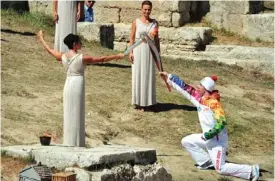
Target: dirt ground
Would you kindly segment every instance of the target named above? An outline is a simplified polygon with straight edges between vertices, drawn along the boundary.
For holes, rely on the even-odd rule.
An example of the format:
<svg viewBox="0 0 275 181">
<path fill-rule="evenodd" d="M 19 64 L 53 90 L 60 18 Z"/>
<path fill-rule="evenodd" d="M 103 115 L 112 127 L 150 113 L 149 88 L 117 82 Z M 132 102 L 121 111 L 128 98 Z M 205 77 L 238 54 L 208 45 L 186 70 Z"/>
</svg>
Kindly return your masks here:
<svg viewBox="0 0 275 181">
<path fill-rule="evenodd" d="M 141 147 L 148 147 L 157 149 L 158 160 L 172 175 L 174 181 L 182 181 L 199 180 L 210 181 L 217 180 L 221 181 L 229 180 L 236 181 L 241 180 L 232 177 L 220 176 L 214 170 L 201 171 L 197 169 L 187 151 L 181 147 L 180 142 L 183 136 L 193 133 L 200 133 L 200 128 L 195 110 L 175 92 L 169 93 L 166 89 L 161 79 L 157 75 L 157 98 L 159 103 L 157 112 L 138 112 L 131 105 L 131 67 L 125 58 L 125 60 L 87 67 L 86 75 L 86 140 L 88 147 L 99 145 L 106 141 L 112 144 L 123 144 Z M 12 27 L 7 24 L 2 24 L 0 29 L 6 29 L 1 34 L 2 80 L 2 101 L 1 142 L 2 146 L 21 144 L 27 144 L 38 143 L 38 136 L 45 132 L 49 132 L 57 136 L 56 143 L 62 143 L 62 93 L 65 80 L 65 69 L 44 51 L 34 35 L 31 27 Z M 259 163 L 263 174 L 261 180 L 273 180 L 274 160 L 274 129 L 273 116 L 274 112 L 273 77 L 255 72 L 249 72 L 239 68 L 213 62 L 199 62 L 163 60 L 165 70 L 179 75 L 192 84 L 196 84 L 204 76 L 214 73 L 219 75 L 218 88 L 222 94 L 222 102 L 227 114 L 229 138 L 228 160 L 232 162 L 252 164 Z M 1 162 L 1 179 L 12 181 L 18 180 L 18 173 L 27 163 L 12 158 L 2 157 Z M 117 53 L 94 44 L 85 44 L 82 52 L 96 56 Z M 46 33 L 46 40 L 52 44 L 54 38 Z"/>
</svg>

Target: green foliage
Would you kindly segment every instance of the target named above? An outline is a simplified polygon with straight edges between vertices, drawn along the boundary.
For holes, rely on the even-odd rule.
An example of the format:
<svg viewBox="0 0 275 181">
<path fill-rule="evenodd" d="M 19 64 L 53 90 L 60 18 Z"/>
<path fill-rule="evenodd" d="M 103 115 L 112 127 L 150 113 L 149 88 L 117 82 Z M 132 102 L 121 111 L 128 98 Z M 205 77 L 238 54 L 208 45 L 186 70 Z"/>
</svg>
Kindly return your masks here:
<svg viewBox="0 0 275 181">
<path fill-rule="evenodd" d="M 2 150 L 1 148 L 1 156 L 6 156 L 7 154 L 7 150 Z"/>
<path fill-rule="evenodd" d="M 31 30 L 36 32 L 41 29 L 53 35 L 54 31 L 53 31 L 55 24 L 51 17 L 48 15 L 41 13 L 29 13 L 31 12 L 18 13 L 14 10 L 12 9 L 8 9 L 6 10 L 1 10 L 1 21 L 2 25 L 6 25 L 10 27 L 26 27 L 31 28 Z"/>
<path fill-rule="evenodd" d="M 34 155 L 31 154 L 26 157 L 22 158 L 22 160 L 28 163 L 35 163 L 35 159 Z"/>
</svg>

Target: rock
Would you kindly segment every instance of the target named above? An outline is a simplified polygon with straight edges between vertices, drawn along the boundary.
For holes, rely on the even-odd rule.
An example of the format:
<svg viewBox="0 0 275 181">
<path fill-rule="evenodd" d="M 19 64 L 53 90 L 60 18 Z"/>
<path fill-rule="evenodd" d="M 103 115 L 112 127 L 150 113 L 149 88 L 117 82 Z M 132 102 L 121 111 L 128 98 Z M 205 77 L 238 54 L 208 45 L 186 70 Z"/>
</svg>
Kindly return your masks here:
<svg viewBox="0 0 275 181">
<path fill-rule="evenodd" d="M 273 48 L 257 47 L 240 46 L 236 46 L 235 48 L 231 50 L 228 54 L 224 55 L 225 58 L 229 58 L 245 60 L 257 60 L 261 62 L 273 62 L 274 60 L 274 50 Z"/>
<path fill-rule="evenodd" d="M 148 165 L 134 165 L 134 167 L 133 167 L 128 164 L 122 164 L 124 165 L 119 165 L 114 167 L 110 169 L 104 169 L 101 173 L 100 179 L 96 180 L 93 177 L 93 181 L 168 181 L 172 181 L 172 175 L 168 173 L 164 167 L 158 164 Z"/>
<path fill-rule="evenodd" d="M 208 27 L 190 27 L 172 28 L 160 27 L 159 30 L 159 35 L 161 43 L 161 52 L 166 52 L 173 53 L 171 52 L 189 51 L 193 51 L 197 49 L 198 47 L 206 45 L 211 41 L 212 37 L 212 29 Z M 129 42 L 129 38 L 131 26 L 130 25 L 120 24 L 114 24 L 115 34 L 114 50 L 124 51 L 126 49 L 127 43 L 125 42 Z"/>
<path fill-rule="evenodd" d="M 274 42 L 274 13 L 266 14 L 254 14 L 261 12 L 264 7 L 264 3 L 261 1 L 216 1 L 213 0 L 209 1 L 210 7 L 210 12 L 206 16 L 206 20 L 210 22 L 219 28 L 223 28 L 228 31 L 234 32 L 240 35 L 245 36 L 253 40 L 261 40 L 270 42 Z"/>
<path fill-rule="evenodd" d="M 84 39 L 88 40 L 89 41 L 93 41 L 100 42 L 101 45 L 107 48 L 113 49 L 114 47 L 114 28 L 113 24 L 109 23 L 105 23 L 98 24 L 100 23 L 82 22 L 78 22 L 77 26 L 77 30 L 78 34 L 84 37 Z"/>
<path fill-rule="evenodd" d="M 251 15 L 247 15 L 243 16 L 243 27 L 242 34 L 253 40 L 257 40 L 257 39 L 266 41 L 270 42 L 274 42 L 274 13 L 269 13 L 271 14 L 263 14 Z"/>
<path fill-rule="evenodd" d="M 119 18 L 120 14 L 119 16 L 120 9 L 118 8 L 112 8 L 98 7 L 96 2 L 96 8 L 94 8 L 94 22 L 101 23 L 119 23 L 120 19 Z"/>
<path fill-rule="evenodd" d="M 35 1 L 29 1 L 29 4 L 30 12 L 39 13 L 47 14 L 48 15 L 52 16 L 53 9 L 53 5 L 52 1 L 39 1 L 33 0 Z"/>
<path fill-rule="evenodd" d="M 156 151 L 153 149 L 135 148 L 126 146 L 116 145 L 112 145 L 95 147 L 91 148 L 77 147 L 68 147 L 60 145 L 43 146 L 39 145 L 23 145 L 3 147 L 2 146 L 1 150 L 6 152 L 7 156 L 8 155 L 25 158 L 34 157 L 36 162 L 40 162 L 45 165 L 49 167 L 54 167 L 58 169 L 63 169 L 68 167 L 77 166 L 83 168 L 95 166 L 105 164 L 111 164 L 125 162 L 129 162 L 139 164 L 148 164 L 156 162 Z"/>
<path fill-rule="evenodd" d="M 194 45 L 183 45 L 167 44 L 162 44 L 160 45 L 161 51 L 161 53 L 164 54 L 176 55 L 180 55 L 184 52 L 188 51 L 192 51 L 191 52 L 196 50 L 196 46 Z"/>
<path fill-rule="evenodd" d="M 94 9 L 95 13 L 95 22 L 122 23 L 130 23 L 137 18 L 139 18 L 141 13 L 141 2 L 125 1 L 121 2 L 111 1 L 98 1 L 96 4 L 96 8 Z M 153 1 L 153 7 L 151 17 L 155 19 L 159 22 L 159 25 L 168 27 L 172 26 L 172 13 L 176 13 L 180 14 L 180 18 L 179 16 L 178 19 L 176 14 L 174 16 L 174 21 L 173 23 L 177 26 L 181 26 L 185 23 L 189 21 L 190 17 L 189 12 L 191 8 L 191 1 L 178 1 L 180 0 L 172 1 L 165 1 L 159 0 L 161 1 Z M 194 2 L 193 4 L 192 9 L 196 7 Z"/>
<path fill-rule="evenodd" d="M 247 1 L 220 1 L 210 0 L 209 2 L 210 8 L 210 12 L 222 12 L 230 14 L 252 14 L 260 12 L 262 9 L 263 4 L 258 1 L 259 2 Z"/>
<path fill-rule="evenodd" d="M 271 10 L 274 10 L 274 1 L 266 1 L 262 2 L 264 3 L 264 8 Z"/>
<path fill-rule="evenodd" d="M 237 65 L 244 68 L 249 70 L 258 71 L 265 73 L 273 73 L 274 69 L 274 64 L 273 59 L 274 53 L 273 48 L 256 47 L 252 47 L 233 45 L 206 45 L 205 51 L 183 52 L 183 51 L 178 54 L 172 54 L 168 52 L 162 52 L 162 57 L 166 58 L 175 59 L 179 59 L 197 61 L 214 61 L 221 62 L 227 64 Z"/>
<path fill-rule="evenodd" d="M 141 2 L 135 1 L 97 1 L 96 3 L 96 7 L 101 8 L 114 8 L 129 9 L 133 9 L 140 10 L 141 8 Z"/>
<path fill-rule="evenodd" d="M 135 174 L 133 170 L 133 166 L 132 168 L 129 164 L 124 164 L 122 165 L 116 166 L 110 169 L 104 169 L 102 173 L 101 174 L 101 180 L 99 181 L 131 181 Z"/>
<path fill-rule="evenodd" d="M 206 45 L 206 47 L 205 51 L 207 52 L 211 51 L 212 52 L 221 52 L 226 53 L 230 52 L 230 51 L 238 46 L 239 45 Z"/>
<path fill-rule="evenodd" d="M 188 12 L 185 11 L 180 13 L 174 12 L 172 14 L 172 26 L 174 27 L 178 27 L 182 26 L 186 23 L 189 22 L 190 18 L 190 16 Z"/>
<path fill-rule="evenodd" d="M 123 9 L 122 7 L 120 14 L 120 23 L 131 23 L 135 20 L 140 17 L 141 10 L 139 9 Z M 171 12 L 159 11 L 152 11 L 151 16 L 151 18 L 156 19 L 158 22 L 160 26 L 164 26 L 169 27 L 171 26 Z"/>
<path fill-rule="evenodd" d="M 208 43 L 207 41 L 209 41 L 212 37 L 212 29 L 208 27 L 183 27 L 175 29 L 176 28 L 167 28 L 161 27 L 159 30 L 159 35 L 162 43 L 165 44 L 170 44 L 170 43 L 178 45 L 192 45 L 196 47 L 197 47 L 201 44 Z"/>
<path fill-rule="evenodd" d="M 152 12 L 156 11 L 156 12 L 160 11 L 165 12 L 171 11 L 172 12 L 176 12 L 189 11 L 190 9 L 191 2 L 187 1 L 182 1 L 178 0 L 170 1 L 158 0 L 160 1 L 152 1 Z M 96 5 L 96 6 L 100 8 L 104 7 L 105 8 L 112 8 L 131 9 L 138 10 L 140 11 L 139 15 L 141 12 L 141 5 L 142 1 L 119 1 L 98 1 Z"/>
<path fill-rule="evenodd" d="M 130 24 L 116 23 L 118 24 L 114 24 L 114 40 L 118 42 L 129 42 L 130 33 L 132 25 Z"/>
<path fill-rule="evenodd" d="M 164 12 L 160 11 L 158 12 L 152 12 L 152 13 L 151 17 L 157 20 L 160 27 L 161 26 L 170 27 L 172 26 L 171 19 L 172 13 L 170 12 Z"/>
<path fill-rule="evenodd" d="M 140 165 L 135 165 L 134 167 L 134 171 L 136 175 L 135 176 L 136 180 L 149 181 L 172 181 L 172 177 L 171 174 L 169 174 L 165 168 L 159 164 L 154 164 L 152 165 L 144 165 L 146 166 Z M 142 175 L 140 174 L 141 172 L 142 174 Z"/>
<path fill-rule="evenodd" d="M 65 172 L 74 172 L 76 175 L 76 181 L 92 181 L 92 173 L 83 169 L 73 167 L 69 167 L 65 169 Z"/>
<path fill-rule="evenodd" d="M 121 51 L 122 52 L 126 50 L 128 46 L 128 43 L 124 42 L 114 42 L 114 50 Z"/>
<path fill-rule="evenodd" d="M 131 23 L 138 18 L 139 18 L 139 16 L 141 12 L 141 10 L 139 9 L 130 9 L 122 8 L 120 14 L 120 23 Z"/>
<path fill-rule="evenodd" d="M 223 13 L 223 22 L 222 27 L 226 29 L 228 31 L 232 32 L 236 32 L 240 34 L 241 31 L 242 33 L 243 25 L 243 16 L 245 15 L 235 14 L 229 14 L 225 13 L 224 15 Z"/>
</svg>

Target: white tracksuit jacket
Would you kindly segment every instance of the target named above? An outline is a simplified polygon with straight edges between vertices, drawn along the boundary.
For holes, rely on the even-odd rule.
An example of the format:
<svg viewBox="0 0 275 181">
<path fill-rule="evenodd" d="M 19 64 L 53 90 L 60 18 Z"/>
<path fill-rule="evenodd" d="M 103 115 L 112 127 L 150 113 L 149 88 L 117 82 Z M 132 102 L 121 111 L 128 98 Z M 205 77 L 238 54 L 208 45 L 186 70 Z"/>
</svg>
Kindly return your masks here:
<svg viewBox="0 0 275 181">
<path fill-rule="evenodd" d="M 245 165 L 229 163 L 225 163 L 226 157 L 226 151 L 227 147 L 228 139 L 227 131 L 225 127 L 226 123 L 225 115 L 220 103 L 218 99 L 214 97 L 201 97 L 198 92 L 194 88 L 187 84 L 177 76 L 169 74 L 168 77 L 167 82 L 195 106 L 197 107 L 198 115 L 200 123 L 202 129 L 202 133 L 189 135 L 182 139 L 182 144 L 187 150 L 195 161 L 197 165 L 202 168 L 206 168 L 210 166 L 214 166 L 217 172 L 221 174 L 234 176 L 239 177 L 245 179 L 250 179 L 252 170 L 250 165 Z"/>
</svg>

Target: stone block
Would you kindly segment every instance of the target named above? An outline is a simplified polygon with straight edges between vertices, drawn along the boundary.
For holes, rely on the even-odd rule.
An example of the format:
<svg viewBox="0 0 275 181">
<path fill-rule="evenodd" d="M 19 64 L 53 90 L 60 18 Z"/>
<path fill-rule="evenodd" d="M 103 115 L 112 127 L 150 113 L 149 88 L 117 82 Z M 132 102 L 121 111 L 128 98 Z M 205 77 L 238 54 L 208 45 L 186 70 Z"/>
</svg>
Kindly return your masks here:
<svg viewBox="0 0 275 181">
<path fill-rule="evenodd" d="M 29 4 L 30 12 L 38 13 L 42 13 L 52 16 L 53 8 L 53 2 L 51 1 L 42 0 L 40 1 L 35 0 L 33 1 L 29 1 Z"/>
<path fill-rule="evenodd" d="M 221 12 L 231 14 L 248 14 L 261 12 L 260 11 L 262 5 L 262 3 L 255 1 L 221 1 L 211 0 L 209 1 L 210 7 L 210 12 Z"/>
<path fill-rule="evenodd" d="M 227 13 L 223 14 L 223 22 L 222 27 L 231 32 L 239 33 L 242 32 L 243 24 L 243 15 L 237 14 L 225 14 Z"/>
<path fill-rule="evenodd" d="M 161 43 L 166 44 L 185 45 L 190 45 L 198 47 L 200 45 L 207 42 L 208 41 L 212 38 L 212 29 L 208 27 L 187 27 L 173 28 L 169 28 L 161 27 L 159 31 L 159 35 L 161 40 Z"/>
<path fill-rule="evenodd" d="M 119 15 L 120 9 L 118 8 L 109 8 L 101 7 L 98 7 L 94 8 L 94 22 L 101 23 L 119 23 Z"/>
<path fill-rule="evenodd" d="M 101 45 L 107 48 L 113 49 L 114 45 L 114 25 L 110 23 L 100 23 L 82 22 L 78 22 L 77 26 L 77 30 L 78 34 L 84 37 L 84 39 L 88 40 L 89 41 L 93 41 L 100 42 Z"/>
<path fill-rule="evenodd" d="M 132 23 L 135 19 L 139 18 L 141 14 L 141 10 L 137 9 L 128 9 L 122 8 L 120 12 L 120 23 Z"/>
<path fill-rule="evenodd" d="M 72 172 L 76 174 L 76 181 L 90 181 L 94 180 L 92 178 L 92 173 L 86 170 L 80 168 L 74 167 L 69 167 L 65 169 L 65 172 Z"/>
<path fill-rule="evenodd" d="M 131 24 L 127 24 L 119 23 L 118 24 L 114 24 L 114 32 L 115 32 L 114 36 L 114 40 L 118 42 L 129 42 L 129 39 L 132 25 Z"/>
<path fill-rule="evenodd" d="M 130 9 L 134 9 L 139 10 L 141 9 L 141 5 L 142 1 L 97 1 L 96 3 L 96 7 L 103 8 L 113 8 Z"/>
<path fill-rule="evenodd" d="M 175 27 L 180 27 L 184 25 L 185 23 L 189 22 L 190 18 L 190 14 L 188 12 L 184 11 L 185 12 L 179 12 L 181 13 L 175 12 L 173 12 L 172 15 L 172 26 Z"/>
<path fill-rule="evenodd" d="M 152 12 L 155 11 L 161 11 L 168 12 L 166 11 L 177 12 L 188 11 L 190 10 L 191 2 L 189 1 L 183 1 L 177 0 L 169 1 L 159 0 L 157 1 L 152 1 L 152 5 L 153 7 Z M 97 2 L 96 6 L 102 8 L 100 7 L 109 8 L 118 8 L 118 7 L 122 9 L 133 9 L 140 10 L 142 1 L 97 1 Z"/>
<path fill-rule="evenodd" d="M 243 18 L 243 25 L 242 34 L 253 40 L 257 40 L 257 39 L 266 41 L 270 42 L 274 42 L 274 14 L 272 13 L 268 14 L 264 14 L 250 15 L 244 15 Z"/>
<path fill-rule="evenodd" d="M 126 51 L 126 50 L 128 46 L 127 47 L 128 43 L 126 42 L 114 42 L 114 50 L 121 51 Z"/>
<path fill-rule="evenodd" d="M 42 146 L 39 144 L 35 145 L 23 145 L 3 147 L 1 148 L 2 152 L 3 150 L 9 155 L 16 155 L 19 157 L 27 158 L 30 156 L 34 157 L 36 162 L 40 162 L 45 165 L 49 167 L 54 167 L 58 169 L 64 169 L 68 167 L 77 166 L 81 168 L 86 168 L 101 165 L 122 163 L 129 162 L 136 164 L 147 164 L 156 162 L 156 150 L 152 149 L 140 148 L 135 148 L 127 146 L 115 145 L 102 146 L 90 148 L 78 147 L 68 147 L 60 145 Z"/>
<path fill-rule="evenodd" d="M 121 9 L 120 16 L 120 23 L 131 23 L 138 18 L 140 18 L 141 14 L 141 10 L 137 9 Z M 151 18 L 156 19 L 158 22 L 160 26 L 164 26 L 169 27 L 171 26 L 171 12 L 159 11 L 152 11 L 151 16 Z"/>
<path fill-rule="evenodd" d="M 221 28 L 223 28 L 223 19 L 224 13 L 222 12 L 209 12 L 205 17 L 205 19 L 211 23 L 215 26 L 220 29 Z"/>
<path fill-rule="evenodd" d="M 225 57 L 230 58 L 244 60 L 258 60 L 264 62 L 273 62 L 274 60 L 274 50 L 273 48 L 259 47 L 238 46 L 236 48 L 232 49 L 229 53 L 225 55 Z"/>
<path fill-rule="evenodd" d="M 239 45 L 206 45 L 206 47 L 205 51 L 208 52 L 222 52 L 227 53 L 229 52 L 238 46 Z"/>
<path fill-rule="evenodd" d="M 151 16 L 152 18 L 157 20 L 159 24 L 159 26 L 170 27 L 172 26 L 171 18 L 172 14 L 171 12 L 158 11 L 158 12 L 155 11 L 154 13 L 153 11 Z"/>
</svg>

